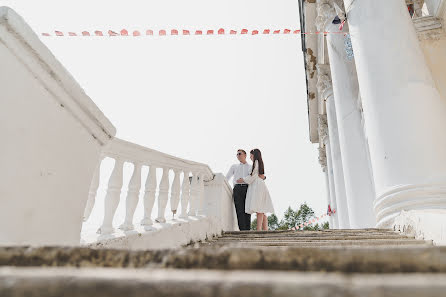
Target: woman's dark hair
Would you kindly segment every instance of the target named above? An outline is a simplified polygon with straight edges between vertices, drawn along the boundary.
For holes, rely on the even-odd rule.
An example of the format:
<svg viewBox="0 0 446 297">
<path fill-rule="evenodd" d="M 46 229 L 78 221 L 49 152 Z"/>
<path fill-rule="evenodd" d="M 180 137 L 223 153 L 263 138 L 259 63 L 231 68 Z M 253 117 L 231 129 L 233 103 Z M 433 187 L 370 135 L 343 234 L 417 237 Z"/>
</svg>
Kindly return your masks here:
<svg viewBox="0 0 446 297">
<path fill-rule="evenodd" d="M 264 174 L 264 164 L 262 158 L 261 151 L 258 149 L 254 149 L 250 151 L 250 154 L 253 154 L 254 158 L 253 161 L 253 165 L 251 175 L 253 174 L 254 169 L 255 165 L 255 161 L 258 161 L 258 167 L 259 165 L 258 171 L 259 169 L 259 174 Z"/>
</svg>

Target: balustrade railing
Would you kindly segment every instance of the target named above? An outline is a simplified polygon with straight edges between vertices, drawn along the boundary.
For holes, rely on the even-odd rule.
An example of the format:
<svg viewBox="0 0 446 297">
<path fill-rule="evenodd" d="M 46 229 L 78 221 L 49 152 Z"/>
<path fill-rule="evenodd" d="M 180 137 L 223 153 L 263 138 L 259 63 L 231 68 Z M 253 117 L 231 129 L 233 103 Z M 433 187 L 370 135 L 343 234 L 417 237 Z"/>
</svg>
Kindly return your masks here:
<svg viewBox="0 0 446 297">
<path fill-rule="evenodd" d="M 106 235 L 114 232 L 113 221 L 120 199 L 123 186 L 123 169 L 126 162 L 133 164 L 133 172 L 129 182 L 125 203 L 125 221 L 118 227 L 124 231 L 134 230 L 133 221 L 141 190 L 141 174 L 143 166 L 149 166 L 149 171 L 145 183 L 143 199 L 144 211 L 144 216 L 140 222 L 143 226 L 147 227 L 153 224 L 152 213 L 155 202 L 157 202 L 158 211 L 155 221 L 159 223 L 166 222 L 165 214 L 170 196 L 170 209 L 175 216 L 181 201 L 180 214 L 180 219 L 203 214 L 204 200 L 204 181 L 212 179 L 214 175 L 207 165 L 178 158 L 135 144 L 116 138 L 114 138 L 103 150 L 92 181 L 84 214 L 84 222 L 88 219 L 93 209 L 99 185 L 100 165 L 105 156 L 114 159 L 115 163 L 109 180 L 104 203 L 104 218 L 102 224 L 98 230 L 99 234 Z M 162 169 L 161 178 L 158 185 L 157 169 Z M 174 176 L 172 184 L 169 179 L 169 174 L 172 170 Z M 184 180 L 181 182 L 181 175 Z"/>
</svg>

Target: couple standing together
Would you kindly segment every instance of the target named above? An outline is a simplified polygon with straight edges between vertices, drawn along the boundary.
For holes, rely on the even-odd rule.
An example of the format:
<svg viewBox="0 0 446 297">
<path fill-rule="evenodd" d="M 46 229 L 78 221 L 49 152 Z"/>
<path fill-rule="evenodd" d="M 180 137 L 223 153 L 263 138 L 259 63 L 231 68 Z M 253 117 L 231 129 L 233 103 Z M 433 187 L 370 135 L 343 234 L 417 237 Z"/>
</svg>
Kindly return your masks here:
<svg viewBox="0 0 446 297">
<path fill-rule="evenodd" d="M 233 197 L 237 216 L 238 224 L 240 231 L 250 230 L 251 226 L 251 213 L 257 213 L 257 230 L 268 230 L 268 219 L 265 213 L 275 213 L 270 195 L 265 183 L 264 166 L 260 150 L 256 149 L 251 150 L 250 157 L 253 163 L 253 167 L 246 161 L 247 153 L 240 148 L 237 152 L 237 157 L 239 164 L 232 165 L 226 176 L 228 182 L 232 177 L 234 186 L 233 193 Z"/>
</svg>

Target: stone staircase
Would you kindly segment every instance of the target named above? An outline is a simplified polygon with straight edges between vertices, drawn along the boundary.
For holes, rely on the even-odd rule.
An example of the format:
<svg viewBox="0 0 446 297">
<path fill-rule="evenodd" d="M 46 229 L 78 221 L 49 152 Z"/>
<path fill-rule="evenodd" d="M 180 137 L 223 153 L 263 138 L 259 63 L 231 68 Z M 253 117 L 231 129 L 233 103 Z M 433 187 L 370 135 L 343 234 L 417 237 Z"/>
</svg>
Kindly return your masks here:
<svg viewBox="0 0 446 297">
<path fill-rule="evenodd" d="M 201 243 L 195 243 L 183 248 L 170 250 L 147 250 L 137 251 L 83 248 L 75 247 L 42 247 L 38 248 L 22 247 L 0 248 L 0 296 L 158 296 L 275 296 L 406 296 L 446 296 L 446 248 L 433 246 L 431 242 L 416 240 L 388 230 L 367 229 L 360 230 L 288 231 L 254 232 L 226 232 L 220 237 Z"/>
</svg>

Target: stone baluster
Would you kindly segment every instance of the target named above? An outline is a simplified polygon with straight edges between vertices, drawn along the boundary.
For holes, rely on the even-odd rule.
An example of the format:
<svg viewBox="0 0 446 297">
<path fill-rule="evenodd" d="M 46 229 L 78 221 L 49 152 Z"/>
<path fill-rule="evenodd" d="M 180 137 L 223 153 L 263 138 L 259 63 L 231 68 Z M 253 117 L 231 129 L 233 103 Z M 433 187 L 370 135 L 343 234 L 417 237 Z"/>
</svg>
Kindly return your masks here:
<svg viewBox="0 0 446 297">
<path fill-rule="evenodd" d="M 173 214 L 173 218 L 177 212 L 180 196 L 180 191 L 181 187 L 180 182 L 180 170 L 176 169 L 174 169 L 174 179 L 171 186 L 171 193 L 170 198 L 171 210 Z"/>
<path fill-rule="evenodd" d="M 145 187 L 145 192 L 143 200 L 144 206 L 144 217 L 141 222 L 141 225 L 145 226 L 149 226 L 153 224 L 151 217 L 152 212 L 155 200 L 155 197 L 157 184 L 156 167 L 154 166 L 150 166 L 149 172 L 146 180 Z"/>
<path fill-rule="evenodd" d="M 197 206 L 197 211 L 198 215 L 203 215 L 205 214 L 204 209 L 205 207 L 204 202 L 204 174 L 202 173 L 201 172 L 198 176 L 197 195 L 198 199 L 196 200 L 198 201 Z"/>
<path fill-rule="evenodd" d="M 126 211 L 125 220 L 123 224 L 119 228 L 125 231 L 133 230 L 134 228 L 133 223 L 133 219 L 134 215 L 138 202 L 140 193 L 141 183 L 141 170 L 142 164 L 134 162 L 134 168 L 133 173 L 129 183 L 128 189 L 128 193 L 126 199 Z"/>
<path fill-rule="evenodd" d="M 123 183 L 123 167 L 124 161 L 116 157 L 113 170 L 109 180 L 108 187 L 104 203 L 104 219 L 101 227 L 99 228 L 98 233 L 104 235 L 113 233 L 113 220 L 120 198 L 121 190 Z"/>
<path fill-rule="evenodd" d="M 163 173 L 162 178 L 159 185 L 158 202 L 158 217 L 156 218 L 156 222 L 161 223 L 162 223 L 166 222 L 165 215 L 165 211 L 167 204 L 168 200 L 169 188 L 169 168 L 164 167 L 166 168 L 163 168 Z"/>
<path fill-rule="evenodd" d="M 95 199 L 97 195 L 97 191 L 99 186 L 100 180 L 100 168 L 103 158 L 101 157 L 98 163 L 92 178 L 92 181 L 90 186 L 88 198 L 84 212 L 83 219 L 84 222 L 87 221 L 90 216 L 91 213 L 95 203 Z"/>
<path fill-rule="evenodd" d="M 181 211 L 180 218 L 186 218 L 188 217 L 187 210 L 190 198 L 190 186 L 189 171 L 184 171 L 184 175 L 183 179 L 181 195 Z"/>
<path fill-rule="evenodd" d="M 197 211 L 197 196 L 198 178 L 198 174 L 194 172 L 193 173 L 190 191 L 190 203 L 188 216 L 195 216 Z"/>
</svg>

